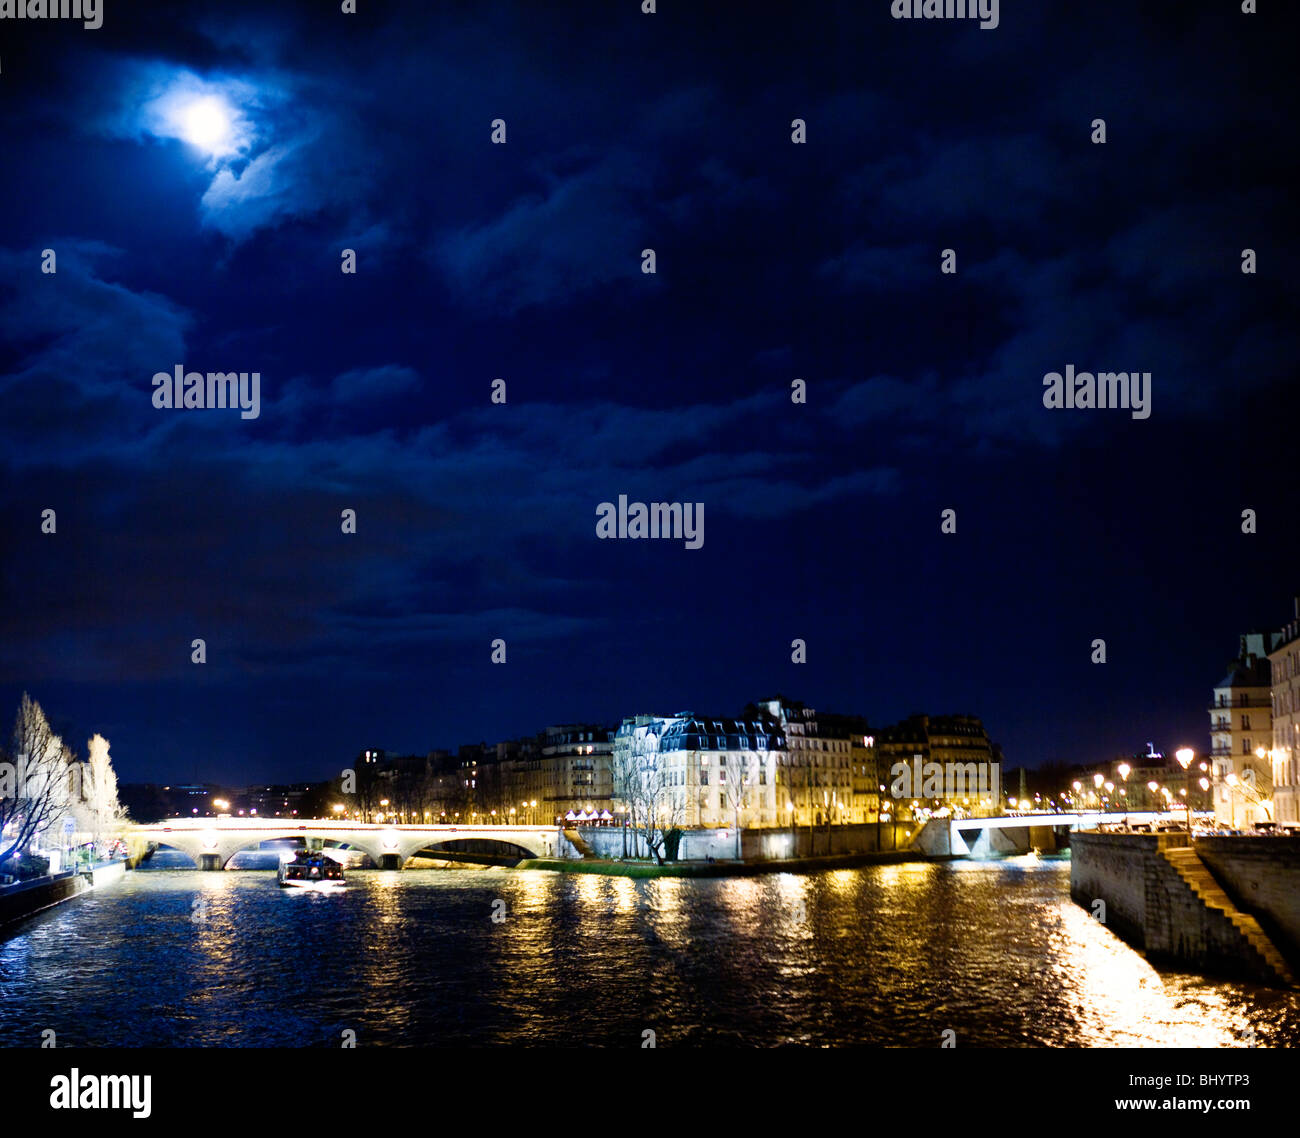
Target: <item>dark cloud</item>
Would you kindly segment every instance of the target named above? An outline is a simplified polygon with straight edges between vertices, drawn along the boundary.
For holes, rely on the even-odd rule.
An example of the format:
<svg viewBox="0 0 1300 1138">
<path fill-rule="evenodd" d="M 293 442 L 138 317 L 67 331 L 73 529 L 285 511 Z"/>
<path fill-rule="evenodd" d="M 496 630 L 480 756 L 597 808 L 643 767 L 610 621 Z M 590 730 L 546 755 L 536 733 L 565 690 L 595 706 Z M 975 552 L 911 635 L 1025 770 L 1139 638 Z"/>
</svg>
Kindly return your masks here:
<svg viewBox="0 0 1300 1138">
<path fill-rule="evenodd" d="M 783 7 L 690 5 L 645 18 L 631 5 L 365 5 L 356 18 L 306 3 L 113 8 L 99 34 L 21 28 L 5 57 L 6 182 L 0 189 L 0 521 L 4 534 L 0 697 L 41 685 L 46 703 L 119 728 L 113 753 L 150 775 L 200 738 L 208 768 L 300 777 L 376 738 L 414 748 L 534 730 L 565 709 L 604 719 L 653 705 L 708 704 L 723 712 L 774 686 L 882 720 L 918 709 L 982 712 L 1015 761 L 1102 753 L 1134 742 L 1131 691 L 1151 689 L 1152 645 L 1179 649 L 1136 741 L 1201 724 L 1204 689 L 1243 627 L 1283 616 L 1297 528 L 1288 488 L 1267 472 L 1288 452 L 1297 328 L 1290 176 L 1295 95 L 1281 87 L 1287 42 L 1266 19 L 1099 4 L 1084 19 L 1006 6 L 996 33 L 887 19 L 887 5 L 833 4 L 791 16 Z M 1153 372 L 1153 417 L 1045 411 L 1041 377 L 1064 366 Z M 595 540 L 595 508 L 619 496 L 705 502 L 705 548 Z M 149 379 L 175 367 L 260 373 L 261 416 L 154 409 Z M 230 151 L 212 155 L 186 141 L 165 100 L 217 94 L 236 112 Z M 1116 647 L 1107 671 L 1075 666 L 1081 644 L 1110 630 Z M 1180 584 L 1149 566 L 1177 548 L 1195 563 Z M 1234 521 L 1249 500 L 1268 524 L 1244 547 Z M 493 671 L 486 646 L 497 635 L 512 644 L 511 665 Z M 788 670 L 793 636 L 813 646 L 806 669 Z M 959 534 L 939 538 L 939 510 L 959 509 Z M 58 507 L 58 537 L 39 534 L 39 510 Z M 194 636 L 210 643 L 205 671 L 188 663 Z M 1088 141 L 1093 117 L 1108 120 L 1106 147 Z M 958 274 L 939 274 L 942 249 L 957 250 Z M 1186 612 L 1228 599 L 1191 630 Z M 45 247 L 58 250 L 58 275 L 39 272 Z M 495 117 L 508 122 L 507 146 L 488 141 Z M 1258 250 L 1259 273 L 1239 272 L 1245 247 Z M 508 403 L 488 401 L 495 377 L 508 380 Z M 807 145 L 789 142 L 793 118 L 807 121 Z M 642 249 L 656 249 L 658 274 L 640 272 Z M 342 249 L 357 251 L 357 274 L 340 273 Z M 341 510 L 357 510 L 357 534 L 341 533 Z"/>
</svg>

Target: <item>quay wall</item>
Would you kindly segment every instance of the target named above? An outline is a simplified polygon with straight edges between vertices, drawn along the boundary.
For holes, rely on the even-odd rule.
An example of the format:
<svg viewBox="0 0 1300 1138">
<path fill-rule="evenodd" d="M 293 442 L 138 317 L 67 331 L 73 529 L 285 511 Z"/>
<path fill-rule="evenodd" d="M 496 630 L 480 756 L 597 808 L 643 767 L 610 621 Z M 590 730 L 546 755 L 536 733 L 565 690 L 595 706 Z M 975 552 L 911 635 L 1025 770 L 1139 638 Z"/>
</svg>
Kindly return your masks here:
<svg viewBox="0 0 1300 1138">
<path fill-rule="evenodd" d="M 816 826 L 811 834 L 808 827 L 788 828 L 741 828 L 741 856 L 746 861 L 756 861 L 906 851 L 917 829 L 916 824 L 900 823 Z M 680 861 L 735 860 L 737 851 L 735 828 L 684 830 L 678 853 Z M 615 859 L 624 857 L 624 832 L 621 827 L 579 826 L 577 830 L 581 838 L 597 857 Z M 650 857 L 640 837 L 629 827 L 626 837 L 628 857 Z M 576 858 L 582 856 L 567 840 L 561 839 L 561 856 Z"/>
<path fill-rule="evenodd" d="M 1197 854 L 1238 907 L 1255 916 L 1283 954 L 1294 963 L 1300 964 L 1300 836 L 1277 836 L 1264 838 L 1228 837 L 1198 838 L 1194 846 Z"/>
<path fill-rule="evenodd" d="M 12 931 L 10 926 L 45 909 L 60 903 L 94 887 L 87 876 L 73 871 L 66 872 L 23 883 L 0 887 L 0 934 Z"/>
<path fill-rule="evenodd" d="M 0 887 L 0 936 L 12 933 L 18 923 L 44 910 L 71 899 L 94 888 L 101 888 L 120 881 L 125 875 L 127 864 L 123 861 L 96 863 L 91 869 L 78 871 L 72 870 L 26 882 Z"/>
<path fill-rule="evenodd" d="M 1169 861 L 1162 856 L 1164 850 L 1187 846 L 1186 834 L 1113 834 L 1079 831 L 1071 836 L 1071 898 L 1092 913 L 1097 899 L 1105 902 L 1105 926 L 1152 958 L 1181 964 L 1209 973 L 1246 977 L 1272 983 L 1273 976 L 1225 914 L 1205 904 L 1190 888 Z M 1279 839 L 1232 838 L 1196 840 L 1195 849 L 1199 855 L 1207 842 L 1229 842 L 1238 848 L 1218 852 L 1218 863 L 1235 867 L 1227 879 L 1219 882 L 1231 898 L 1252 880 L 1260 881 L 1255 908 L 1240 907 L 1256 915 L 1265 929 L 1287 915 L 1295 897 L 1273 909 L 1274 888 L 1264 889 L 1266 853 L 1238 852 L 1242 843 L 1258 843 L 1263 850 Z M 1300 877 L 1293 870 L 1282 873 L 1289 883 L 1276 888 L 1294 890 L 1300 886 Z M 1277 943 L 1279 950 L 1290 956 L 1286 944 Z"/>
</svg>

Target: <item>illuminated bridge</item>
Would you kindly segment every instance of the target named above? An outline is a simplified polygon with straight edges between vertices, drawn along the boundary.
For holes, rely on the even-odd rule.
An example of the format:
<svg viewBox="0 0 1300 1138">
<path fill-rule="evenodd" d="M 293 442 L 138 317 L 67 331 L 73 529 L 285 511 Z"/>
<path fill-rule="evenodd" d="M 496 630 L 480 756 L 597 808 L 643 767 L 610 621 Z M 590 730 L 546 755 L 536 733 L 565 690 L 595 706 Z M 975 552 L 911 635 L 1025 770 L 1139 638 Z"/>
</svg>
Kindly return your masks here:
<svg viewBox="0 0 1300 1138">
<path fill-rule="evenodd" d="M 1067 813 L 1033 813 L 983 818 L 930 818 L 912 841 L 912 849 L 930 856 L 976 857 L 1055 850 L 1065 846 L 1064 836 L 1069 830 L 1094 829 L 1100 824 L 1116 824 L 1126 821 L 1132 824 L 1148 824 L 1154 820 L 1164 824 L 1185 822 L 1185 814 L 1162 812 L 1071 812 Z"/>
<path fill-rule="evenodd" d="M 494 860 L 507 861 L 558 856 L 560 837 L 555 826 L 477 825 L 396 825 L 320 820 L 221 817 L 167 819 L 155 824 L 129 826 L 124 833 L 133 865 L 161 845 L 187 853 L 201 869 L 223 869 L 235 854 L 269 840 L 300 839 L 310 848 L 323 848 L 326 843 L 363 852 L 380 868 L 400 868 L 413 856 L 427 850 L 430 857 L 451 860 Z"/>
</svg>

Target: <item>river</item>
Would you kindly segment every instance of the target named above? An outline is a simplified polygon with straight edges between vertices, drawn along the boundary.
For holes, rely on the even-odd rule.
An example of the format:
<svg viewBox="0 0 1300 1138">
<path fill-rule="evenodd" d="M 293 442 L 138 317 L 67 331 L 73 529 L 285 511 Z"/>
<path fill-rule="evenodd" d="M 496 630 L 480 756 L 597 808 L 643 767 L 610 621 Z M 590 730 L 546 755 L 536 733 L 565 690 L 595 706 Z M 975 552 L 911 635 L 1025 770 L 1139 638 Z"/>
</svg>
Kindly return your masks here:
<svg viewBox="0 0 1300 1138">
<path fill-rule="evenodd" d="M 268 868 L 199 873 L 180 855 L 161 850 L 145 870 L 36 917 L 0 944 L 0 1044 L 35 1047 L 50 1028 L 61 1046 L 337 1046 L 351 1030 L 359 1046 L 572 1045 L 642 1046 L 700 1046 L 857 1045 L 937 1047 L 949 1029 L 957 1046 L 1243 1046 L 1300 1046 L 1300 994 L 1155 969 L 1068 899 L 1069 862 L 1018 858 L 994 862 L 916 863 L 730 879 L 635 879 L 499 869 L 351 871 L 346 892 L 330 895 L 280 890 Z"/>
</svg>

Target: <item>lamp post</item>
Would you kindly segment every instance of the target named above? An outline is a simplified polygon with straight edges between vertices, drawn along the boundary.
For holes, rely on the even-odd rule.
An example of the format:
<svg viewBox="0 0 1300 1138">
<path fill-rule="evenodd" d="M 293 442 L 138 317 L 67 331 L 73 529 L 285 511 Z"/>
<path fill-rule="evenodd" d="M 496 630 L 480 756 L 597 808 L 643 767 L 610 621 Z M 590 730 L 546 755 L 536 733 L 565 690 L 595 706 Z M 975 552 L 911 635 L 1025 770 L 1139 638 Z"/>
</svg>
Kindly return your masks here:
<svg viewBox="0 0 1300 1138">
<path fill-rule="evenodd" d="M 1124 785 L 1121 791 L 1121 796 L 1125 797 L 1125 824 L 1127 827 L 1127 810 L 1128 806 L 1126 792 L 1127 779 L 1131 771 L 1130 765 L 1125 762 L 1122 762 L 1116 767 Z"/>
<path fill-rule="evenodd" d="M 1194 757 L 1194 751 L 1188 747 L 1181 747 L 1175 753 L 1175 757 L 1184 772 L 1186 780 L 1186 786 L 1184 792 L 1186 796 L 1186 818 L 1189 847 L 1193 841 L 1192 820 L 1192 807 L 1190 791 L 1190 778 L 1189 769 Z"/>
</svg>

